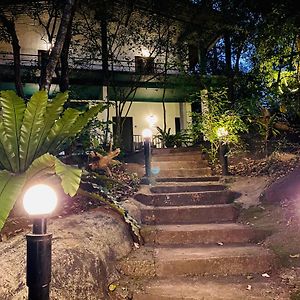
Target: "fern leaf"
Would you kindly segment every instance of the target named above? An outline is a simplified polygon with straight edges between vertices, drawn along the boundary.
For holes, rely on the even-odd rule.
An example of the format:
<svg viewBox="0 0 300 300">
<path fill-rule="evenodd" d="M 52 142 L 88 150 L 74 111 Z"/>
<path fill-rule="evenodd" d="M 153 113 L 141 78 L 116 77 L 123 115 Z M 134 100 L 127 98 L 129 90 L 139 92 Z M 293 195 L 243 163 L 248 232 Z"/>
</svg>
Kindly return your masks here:
<svg viewBox="0 0 300 300">
<path fill-rule="evenodd" d="M 60 143 L 56 145 L 57 149 L 59 152 L 63 150 L 62 146 L 66 145 L 68 140 L 70 140 L 70 137 L 74 137 L 81 132 L 86 125 L 100 112 L 101 112 L 105 109 L 105 105 L 104 107 L 102 103 L 92 107 L 87 111 L 79 116 L 78 118 L 72 126 L 69 131 L 69 135 L 67 136 L 63 139 L 61 139 Z"/>
<path fill-rule="evenodd" d="M 44 125 L 40 133 L 38 140 L 37 147 L 36 146 L 34 157 L 36 157 L 40 149 L 47 137 L 56 120 L 58 119 L 64 108 L 63 106 L 66 101 L 67 101 L 68 97 L 68 92 L 63 92 L 65 93 L 60 93 L 56 95 L 56 96 L 52 101 L 48 103 L 44 119 Z"/>
<path fill-rule="evenodd" d="M 47 152 L 53 153 L 57 153 L 56 149 L 58 144 L 63 140 L 69 137 L 69 133 L 70 129 L 79 116 L 81 112 L 75 109 L 70 108 L 66 110 L 65 111 L 62 117 L 58 120 L 55 123 L 52 127 L 47 137 L 37 155 L 41 155 Z"/>
<path fill-rule="evenodd" d="M 63 163 L 58 159 L 56 159 L 55 162 L 55 170 L 56 174 L 60 177 L 61 180 L 61 184 L 65 193 L 70 195 L 72 197 L 75 195 L 79 187 L 81 179 L 82 170 L 71 166 L 66 165 Z"/>
<path fill-rule="evenodd" d="M 12 152 L 11 147 L 7 140 L 7 138 L 4 131 L 4 127 L 1 119 L 0 124 L 0 162 L 3 167 L 4 168 L 9 171 L 13 171 L 12 165 L 10 161 L 12 159 L 15 157 L 11 156 Z"/>
<path fill-rule="evenodd" d="M 26 107 L 24 114 L 23 122 L 21 127 L 20 142 L 20 170 L 23 171 L 30 165 L 34 157 L 36 148 L 38 144 L 38 140 L 40 135 L 41 129 L 44 125 L 44 116 L 46 109 L 48 98 L 47 91 L 39 91 L 34 94 L 31 98 Z"/>
<path fill-rule="evenodd" d="M 12 156 L 13 154 L 14 158 L 10 160 L 10 162 L 12 167 L 12 171 L 16 172 L 20 171 L 19 144 L 20 138 L 20 130 L 22 123 L 24 113 L 25 109 L 25 103 L 23 99 L 17 96 L 14 91 L 2 91 L 0 94 L 0 104 L 2 108 L 4 131 L 7 139 L 7 143 L 11 146 Z"/>
<path fill-rule="evenodd" d="M 5 170 L 1 171 L 0 172 L 0 226 L 0 230 L 2 229 L 8 216 L 16 201 L 20 195 L 26 179 L 25 178 L 24 174 L 22 175 L 15 175 Z"/>
<path fill-rule="evenodd" d="M 34 160 L 26 172 L 26 177 L 30 179 L 31 180 L 35 180 L 35 178 L 41 178 L 45 175 L 51 175 L 55 174 L 55 162 L 56 158 L 48 153 L 47 153 L 43 155 Z"/>
</svg>

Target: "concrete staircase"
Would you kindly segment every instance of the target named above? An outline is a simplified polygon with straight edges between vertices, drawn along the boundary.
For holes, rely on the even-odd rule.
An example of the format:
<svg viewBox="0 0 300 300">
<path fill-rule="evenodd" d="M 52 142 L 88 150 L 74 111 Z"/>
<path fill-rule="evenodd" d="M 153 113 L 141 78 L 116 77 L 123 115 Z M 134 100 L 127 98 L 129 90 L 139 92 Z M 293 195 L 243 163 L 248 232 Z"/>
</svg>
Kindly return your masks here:
<svg viewBox="0 0 300 300">
<path fill-rule="evenodd" d="M 274 264 L 274 256 L 269 250 L 251 243 L 255 238 L 255 234 L 250 227 L 235 223 L 239 212 L 232 203 L 237 196 L 235 192 L 227 190 L 226 186 L 219 182 L 219 178 L 211 176 L 211 172 L 205 159 L 199 152 L 191 149 L 162 149 L 161 151 L 155 150 L 153 157 L 153 166 L 160 169 L 155 186 L 143 187 L 135 197 L 140 204 L 142 227 L 141 231 L 145 244 L 120 263 L 120 271 L 129 278 L 132 285 L 134 300 L 169 300 L 173 299 L 196 300 L 207 299 L 211 300 L 224 299 L 232 300 L 251 299 L 289 299 L 278 286 L 273 286 L 270 280 L 260 275 L 271 270 Z"/>
</svg>

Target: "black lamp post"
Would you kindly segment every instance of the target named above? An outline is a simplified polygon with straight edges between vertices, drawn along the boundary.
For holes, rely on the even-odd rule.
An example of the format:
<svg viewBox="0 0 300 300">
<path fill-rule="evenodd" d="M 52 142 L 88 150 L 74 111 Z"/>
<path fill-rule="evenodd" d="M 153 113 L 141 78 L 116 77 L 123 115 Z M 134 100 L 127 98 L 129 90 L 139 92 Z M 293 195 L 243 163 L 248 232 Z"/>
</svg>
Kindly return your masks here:
<svg viewBox="0 0 300 300">
<path fill-rule="evenodd" d="M 24 208 L 29 215 L 33 217 L 33 229 L 32 234 L 26 234 L 27 244 L 27 260 L 26 281 L 28 288 L 28 300 L 49 300 L 50 285 L 51 279 L 51 256 L 52 234 L 47 234 L 47 216 L 55 209 L 57 202 L 57 197 L 54 191 L 48 186 L 43 184 L 39 184 L 28 189 L 24 196 Z"/>
<path fill-rule="evenodd" d="M 144 150 L 145 168 L 145 175 L 142 179 L 142 183 L 145 184 L 150 184 L 152 180 L 151 169 L 151 143 L 152 131 L 149 129 L 144 129 L 142 133 L 142 134 L 144 141 Z"/>
</svg>

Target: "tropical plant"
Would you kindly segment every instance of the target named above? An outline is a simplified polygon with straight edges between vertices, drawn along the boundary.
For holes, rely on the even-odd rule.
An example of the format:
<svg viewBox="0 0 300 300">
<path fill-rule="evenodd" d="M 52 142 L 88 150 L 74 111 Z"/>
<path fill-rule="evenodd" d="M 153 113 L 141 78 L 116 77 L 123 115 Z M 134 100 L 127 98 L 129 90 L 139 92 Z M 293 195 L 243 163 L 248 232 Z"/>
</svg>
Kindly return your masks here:
<svg viewBox="0 0 300 300">
<path fill-rule="evenodd" d="M 171 134 L 171 128 L 167 128 L 169 129 L 165 131 L 159 127 L 157 127 L 158 134 L 157 137 L 162 143 L 164 147 L 170 148 L 177 147 L 181 147 L 183 143 L 184 144 L 187 145 L 189 141 L 189 136 L 186 131 L 178 132 L 175 134 Z"/>
<path fill-rule="evenodd" d="M 102 105 L 95 106 L 84 112 L 71 108 L 64 110 L 64 104 L 69 96 L 67 92 L 59 94 L 50 102 L 46 91 L 40 91 L 35 93 L 26 104 L 23 98 L 18 97 L 14 91 L 0 91 L 0 128 L 0 231 L 3 225 L 16 201 L 28 184 L 47 178 L 55 176 L 59 178 L 63 189 L 65 193 L 74 196 L 79 186 L 82 172 L 80 169 L 66 165 L 54 156 L 65 149 L 74 137 L 78 135 L 91 119 L 99 112 L 104 109 Z"/>
<path fill-rule="evenodd" d="M 201 134 L 203 134 L 206 140 L 210 142 L 210 149 L 209 154 L 210 158 L 213 163 L 216 161 L 220 144 L 231 145 L 235 145 L 239 143 L 239 133 L 247 131 L 247 127 L 240 116 L 233 110 L 228 108 L 228 101 L 226 89 L 224 89 L 217 91 L 210 91 L 206 97 L 202 99 L 202 103 L 205 107 L 205 111 L 203 114 L 195 113 L 191 114 L 194 121 L 191 125 L 191 131 L 194 139 Z"/>
</svg>

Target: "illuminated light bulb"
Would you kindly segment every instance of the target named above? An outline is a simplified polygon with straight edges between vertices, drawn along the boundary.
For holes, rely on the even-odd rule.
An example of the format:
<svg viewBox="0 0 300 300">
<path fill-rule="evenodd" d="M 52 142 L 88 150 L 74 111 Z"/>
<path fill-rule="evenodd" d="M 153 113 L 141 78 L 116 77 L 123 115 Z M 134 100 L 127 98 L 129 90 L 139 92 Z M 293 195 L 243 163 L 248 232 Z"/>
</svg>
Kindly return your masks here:
<svg viewBox="0 0 300 300">
<path fill-rule="evenodd" d="M 221 138 L 226 137 L 228 134 L 228 130 L 227 130 L 223 127 L 221 127 L 217 129 L 217 133 L 216 131 L 218 137 Z"/>
<path fill-rule="evenodd" d="M 46 215 L 52 213 L 56 207 L 58 201 L 57 196 L 55 192 L 52 188 L 47 185 L 43 184 L 38 184 L 29 188 L 25 193 L 23 199 L 23 205 L 26 212 L 30 215 L 35 216 Z"/>
<path fill-rule="evenodd" d="M 152 131 L 148 128 L 147 128 L 143 130 L 142 133 L 143 138 L 151 138 L 152 136 Z"/>
<path fill-rule="evenodd" d="M 140 51 L 142 51 L 142 56 L 145 57 L 150 57 L 150 51 L 148 49 L 144 48 Z"/>
<path fill-rule="evenodd" d="M 157 121 L 157 117 L 155 115 L 151 115 L 146 118 L 148 123 L 149 123 L 150 128 L 151 127 L 155 127 L 153 126 L 155 125 Z"/>
</svg>

